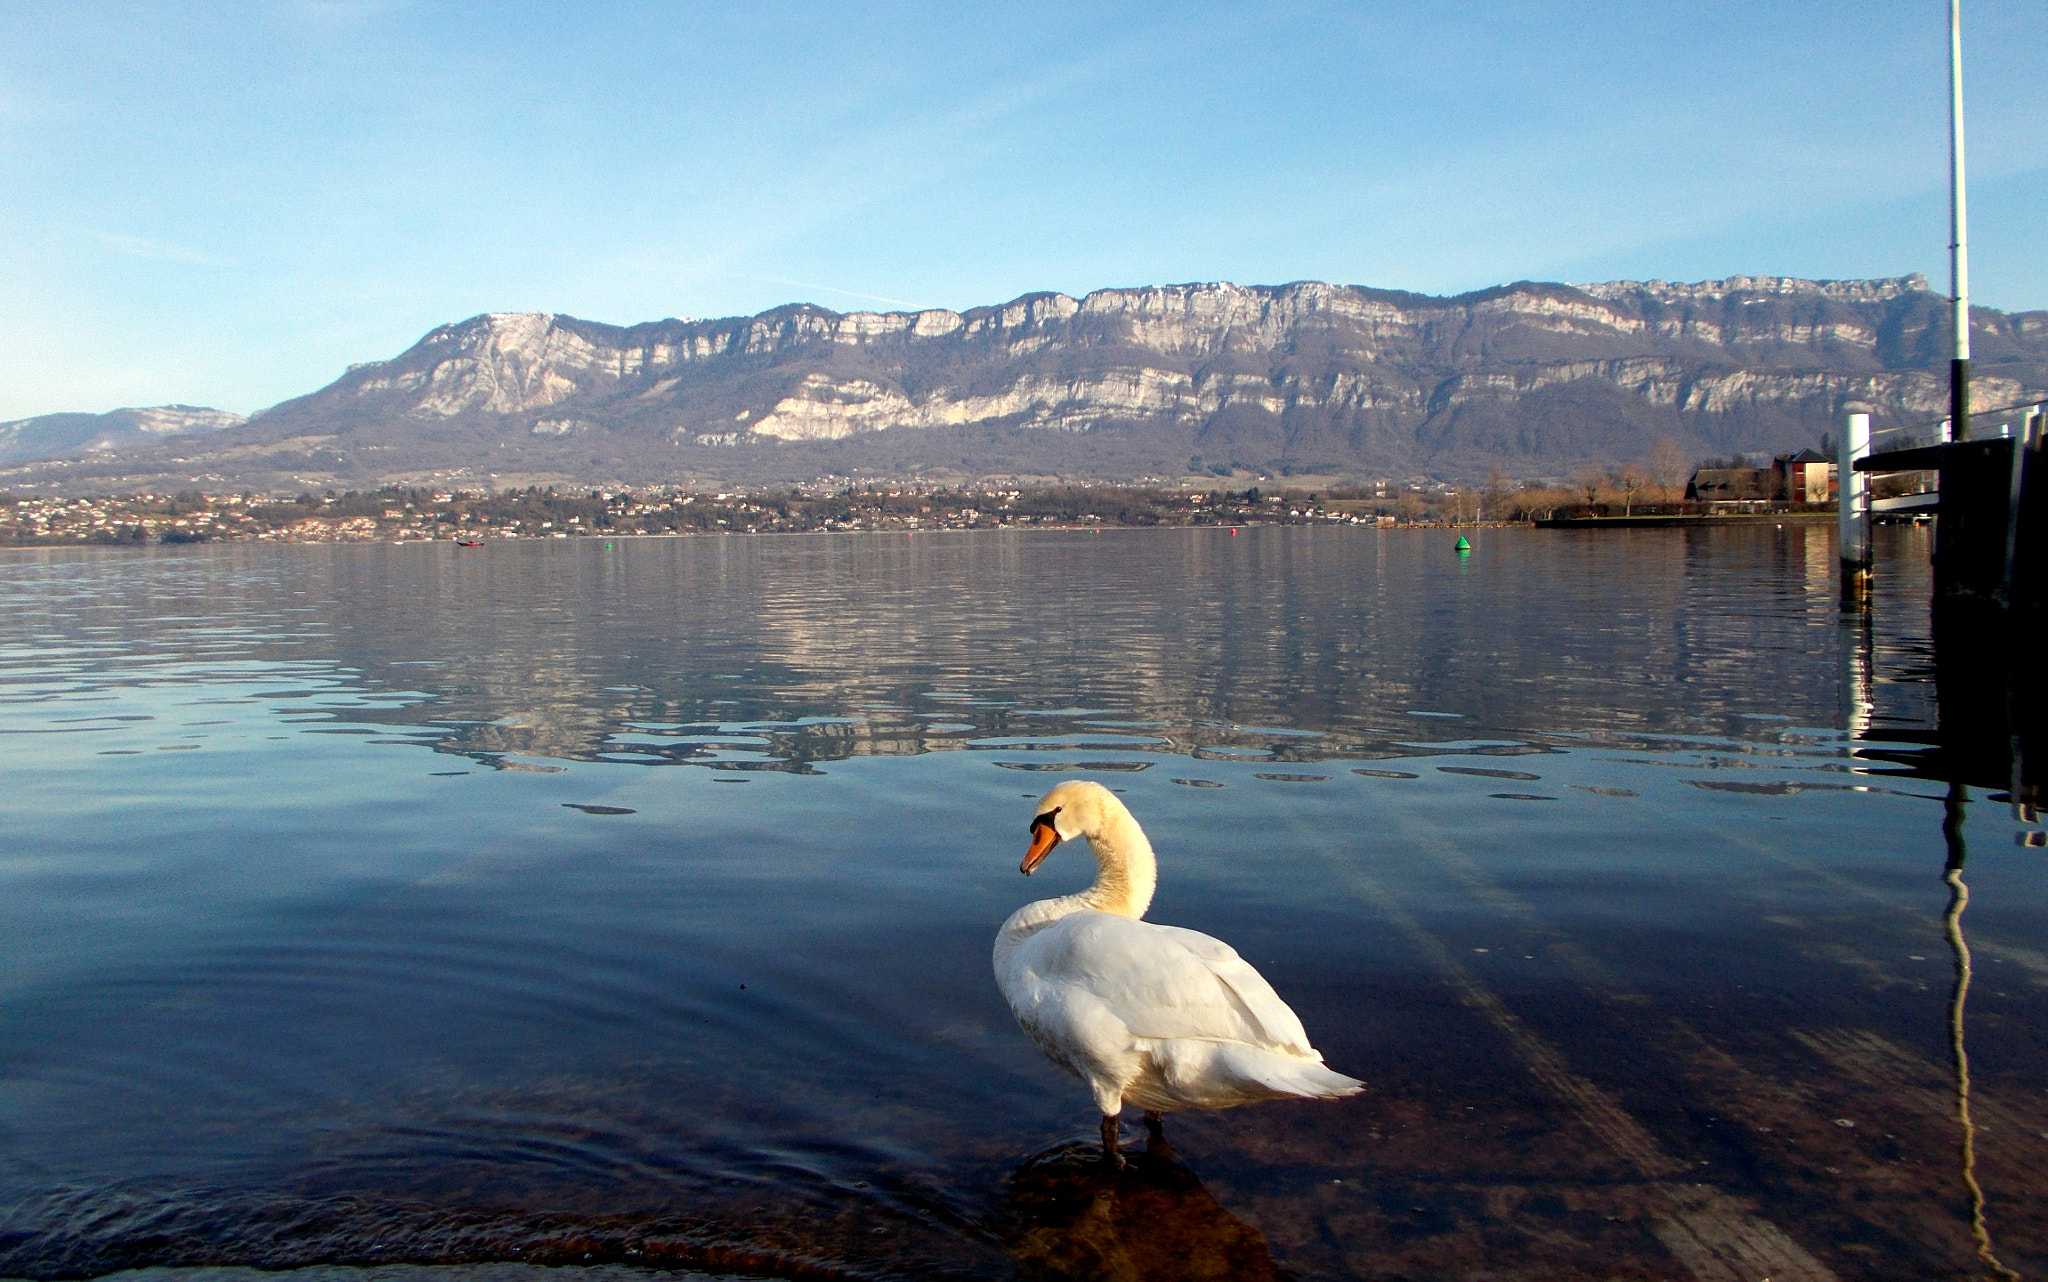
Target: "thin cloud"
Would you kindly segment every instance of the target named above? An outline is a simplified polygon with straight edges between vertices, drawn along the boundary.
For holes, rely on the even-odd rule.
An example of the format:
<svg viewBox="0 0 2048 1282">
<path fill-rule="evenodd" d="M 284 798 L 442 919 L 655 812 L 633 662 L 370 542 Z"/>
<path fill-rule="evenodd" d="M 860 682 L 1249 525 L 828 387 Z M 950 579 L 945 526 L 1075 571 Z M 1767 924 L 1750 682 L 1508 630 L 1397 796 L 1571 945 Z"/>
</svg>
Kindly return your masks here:
<svg viewBox="0 0 2048 1282">
<path fill-rule="evenodd" d="M 89 230 L 84 234 L 103 247 L 125 255 L 151 261 L 174 262 L 206 266 L 233 266 L 233 260 L 222 256 L 206 253 L 170 242 L 148 238 Z"/>
<path fill-rule="evenodd" d="M 924 310 L 922 305 L 911 301 L 845 289 L 822 284 L 774 276 L 750 275 L 745 278 L 819 291 L 893 305 L 913 310 Z"/>
<path fill-rule="evenodd" d="M 789 163 L 785 172 L 804 176 L 699 210 L 695 223 L 737 229 L 687 264 L 677 263 L 665 245 L 644 247 L 635 257 L 638 269 L 682 276 L 694 283 L 718 277 L 760 280 L 920 310 L 926 304 L 746 271 L 749 261 L 776 254 L 777 248 L 849 216 L 852 211 L 938 184 L 963 156 L 983 155 L 973 143 L 999 124 L 1096 79 L 1161 56 L 1155 35 L 1145 33 L 981 91 L 939 112 L 921 108 L 839 138 L 801 163 Z"/>
</svg>

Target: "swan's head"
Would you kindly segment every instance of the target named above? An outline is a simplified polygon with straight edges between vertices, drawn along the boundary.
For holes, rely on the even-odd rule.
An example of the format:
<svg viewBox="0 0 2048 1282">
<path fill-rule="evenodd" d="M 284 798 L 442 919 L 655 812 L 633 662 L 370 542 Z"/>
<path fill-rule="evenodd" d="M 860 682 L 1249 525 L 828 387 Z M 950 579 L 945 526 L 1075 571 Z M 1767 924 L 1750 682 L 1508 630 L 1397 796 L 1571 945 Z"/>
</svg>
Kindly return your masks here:
<svg viewBox="0 0 2048 1282">
<path fill-rule="evenodd" d="M 1060 841 L 1100 832 L 1109 816 L 1129 813 L 1122 803 L 1108 788 L 1090 781 L 1077 780 L 1062 783 L 1051 790 L 1039 802 L 1030 826 L 1031 843 L 1020 869 L 1029 876 Z"/>
</svg>

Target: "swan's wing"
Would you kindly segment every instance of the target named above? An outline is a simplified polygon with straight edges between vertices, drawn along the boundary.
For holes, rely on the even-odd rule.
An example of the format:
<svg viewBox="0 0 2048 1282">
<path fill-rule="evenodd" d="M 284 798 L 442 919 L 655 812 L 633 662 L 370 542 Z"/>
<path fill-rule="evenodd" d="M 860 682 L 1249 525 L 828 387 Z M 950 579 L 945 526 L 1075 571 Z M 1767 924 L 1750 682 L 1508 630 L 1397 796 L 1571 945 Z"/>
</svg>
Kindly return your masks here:
<svg viewBox="0 0 2048 1282">
<path fill-rule="evenodd" d="M 1161 1040 L 1184 1038 L 1237 1041 L 1314 1058 L 1301 1023 L 1268 983 L 1226 944 L 1198 932 L 1137 921 L 1112 914 L 1090 911 L 1073 914 L 1030 938 L 1019 949 L 1015 960 L 1033 971 L 1040 982 L 1071 992 L 1083 991 L 1097 1001 L 1136 1037 Z"/>
<path fill-rule="evenodd" d="M 1201 960 L 1246 1010 L 1265 1035 L 1263 1041 L 1296 1053 L 1316 1057 L 1301 1021 L 1259 972 L 1222 941 L 1193 930 L 1156 924 L 1152 929 L 1165 933 Z"/>
</svg>

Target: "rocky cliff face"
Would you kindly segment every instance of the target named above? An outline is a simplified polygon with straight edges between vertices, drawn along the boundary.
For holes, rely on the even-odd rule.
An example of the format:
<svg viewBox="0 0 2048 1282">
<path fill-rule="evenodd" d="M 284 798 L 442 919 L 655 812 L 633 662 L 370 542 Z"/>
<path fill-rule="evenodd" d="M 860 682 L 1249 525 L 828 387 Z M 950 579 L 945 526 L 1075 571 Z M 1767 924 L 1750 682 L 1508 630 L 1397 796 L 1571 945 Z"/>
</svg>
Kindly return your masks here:
<svg viewBox="0 0 2048 1282">
<path fill-rule="evenodd" d="M 333 384 L 208 441 L 220 451 L 158 450 L 190 470 L 231 449 L 249 466 L 344 477 L 543 473 L 588 480 L 795 479 L 852 470 L 1129 476 L 1245 466 L 1385 474 L 1561 473 L 1585 460 L 1641 457 L 1664 435 L 1697 455 L 1806 445 L 1835 425 L 1847 401 L 1869 402 L 1883 423 L 1938 417 L 1947 397 L 1942 331 L 1948 306 L 1919 277 L 1839 282 L 1745 276 L 1707 283 L 1516 284 L 1449 299 L 1311 282 L 1272 287 L 1200 284 L 1032 296 L 970 312 L 838 313 L 802 304 L 751 317 L 613 327 L 550 314 L 493 314 L 438 328 L 397 358 L 355 367 Z M 1977 313 L 1978 400 L 1990 406 L 2048 393 L 2048 313 Z"/>
</svg>

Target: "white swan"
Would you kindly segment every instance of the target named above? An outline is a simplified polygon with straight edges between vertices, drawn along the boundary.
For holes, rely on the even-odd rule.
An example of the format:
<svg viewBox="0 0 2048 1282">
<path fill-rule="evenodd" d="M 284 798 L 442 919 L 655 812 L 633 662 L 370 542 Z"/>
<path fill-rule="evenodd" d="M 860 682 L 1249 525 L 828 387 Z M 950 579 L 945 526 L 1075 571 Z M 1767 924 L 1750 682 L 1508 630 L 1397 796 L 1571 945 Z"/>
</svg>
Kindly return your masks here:
<svg viewBox="0 0 2048 1282">
<path fill-rule="evenodd" d="M 1155 854 L 1135 818 L 1111 790 L 1090 781 L 1070 781 L 1053 788 L 1038 804 L 1021 872 L 1029 875 L 1060 841 L 1085 835 L 1099 862 L 1096 882 L 1082 893 L 1027 904 L 1010 917 L 997 936 L 993 956 L 996 979 L 1023 1030 L 1050 1058 L 1088 1084 L 1101 1114 L 1104 1158 L 1118 1162 L 1118 1117 L 1127 1103 L 1142 1107 L 1155 1139 L 1165 1111 L 1222 1108 L 1276 1098 L 1335 1098 L 1357 1093 L 1364 1084 L 1325 1067 L 1295 1014 L 1256 970 L 1222 942 L 1194 931 L 1142 922 L 1156 884 Z"/>
</svg>

